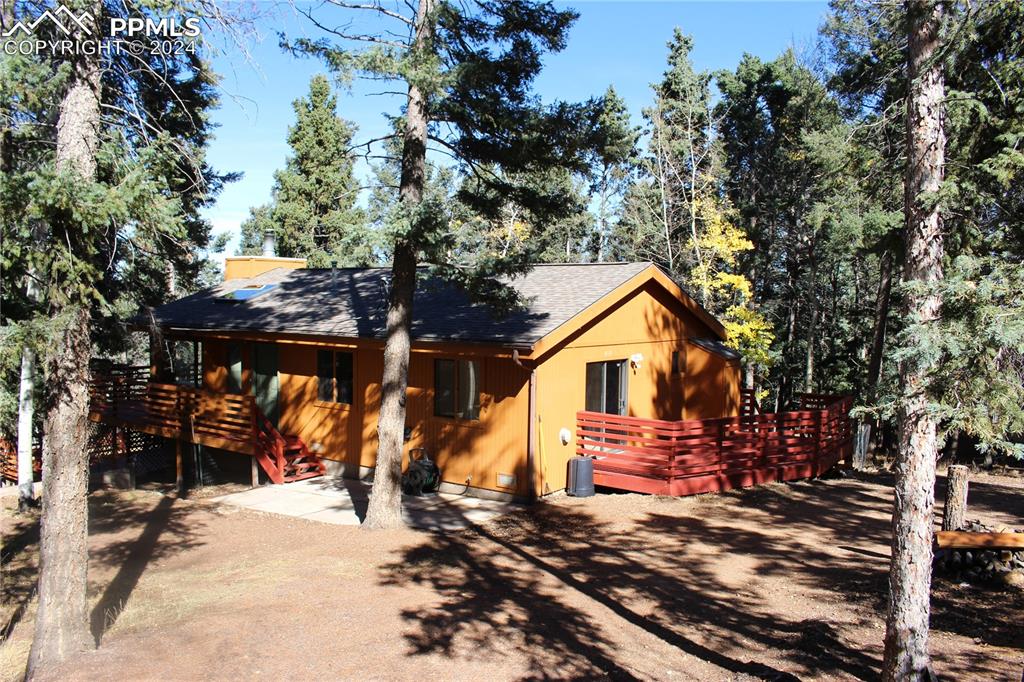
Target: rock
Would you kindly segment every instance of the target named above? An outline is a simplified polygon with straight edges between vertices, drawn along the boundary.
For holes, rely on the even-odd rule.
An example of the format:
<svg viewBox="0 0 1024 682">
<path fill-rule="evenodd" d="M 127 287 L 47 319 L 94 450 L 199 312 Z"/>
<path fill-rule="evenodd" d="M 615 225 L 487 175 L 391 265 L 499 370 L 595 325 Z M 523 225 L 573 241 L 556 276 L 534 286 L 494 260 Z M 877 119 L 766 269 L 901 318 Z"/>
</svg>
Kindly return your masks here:
<svg viewBox="0 0 1024 682">
<path fill-rule="evenodd" d="M 1004 585 L 1020 589 L 1024 589 L 1024 570 L 1014 570 L 1001 575 L 1001 579 Z"/>
<path fill-rule="evenodd" d="M 1000 552 L 1000 561 L 1005 562 L 1003 563 L 1010 562 L 1013 558 L 1013 553 L 1005 550 Z"/>
<path fill-rule="evenodd" d="M 105 487 L 124 490 L 130 490 L 134 488 L 134 483 L 130 470 L 126 468 L 106 470 L 102 474 L 102 480 Z"/>
</svg>

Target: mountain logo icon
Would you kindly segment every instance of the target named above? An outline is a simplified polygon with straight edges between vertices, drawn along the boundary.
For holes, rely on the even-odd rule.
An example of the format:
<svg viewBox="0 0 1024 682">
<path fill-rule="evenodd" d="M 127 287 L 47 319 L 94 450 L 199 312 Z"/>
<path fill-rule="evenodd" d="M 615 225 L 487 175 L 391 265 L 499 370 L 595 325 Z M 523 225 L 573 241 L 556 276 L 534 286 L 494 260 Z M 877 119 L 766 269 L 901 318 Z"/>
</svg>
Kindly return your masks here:
<svg viewBox="0 0 1024 682">
<path fill-rule="evenodd" d="M 48 21 L 64 34 L 70 36 L 74 34 L 76 29 L 88 35 L 92 35 L 92 30 L 90 26 L 92 17 L 87 11 L 77 15 L 63 4 L 52 11 L 48 9 L 35 19 L 26 23 L 21 21 L 15 22 L 12 27 L 2 33 L 2 37 L 11 37 L 20 32 L 30 36 L 41 23 Z"/>
</svg>

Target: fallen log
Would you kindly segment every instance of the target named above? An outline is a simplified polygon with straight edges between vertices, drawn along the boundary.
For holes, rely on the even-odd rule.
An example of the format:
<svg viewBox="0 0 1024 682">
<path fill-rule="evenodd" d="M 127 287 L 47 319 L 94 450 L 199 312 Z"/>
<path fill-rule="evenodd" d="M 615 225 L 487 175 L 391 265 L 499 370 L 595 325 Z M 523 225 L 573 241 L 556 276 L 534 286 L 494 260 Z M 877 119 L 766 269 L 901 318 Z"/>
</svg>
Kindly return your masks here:
<svg viewBox="0 0 1024 682">
<path fill-rule="evenodd" d="M 964 549 L 982 548 L 987 549 L 1024 549 L 1024 533 L 1013 533 L 953 531 L 940 531 L 935 534 L 936 543 L 939 548 Z"/>
</svg>

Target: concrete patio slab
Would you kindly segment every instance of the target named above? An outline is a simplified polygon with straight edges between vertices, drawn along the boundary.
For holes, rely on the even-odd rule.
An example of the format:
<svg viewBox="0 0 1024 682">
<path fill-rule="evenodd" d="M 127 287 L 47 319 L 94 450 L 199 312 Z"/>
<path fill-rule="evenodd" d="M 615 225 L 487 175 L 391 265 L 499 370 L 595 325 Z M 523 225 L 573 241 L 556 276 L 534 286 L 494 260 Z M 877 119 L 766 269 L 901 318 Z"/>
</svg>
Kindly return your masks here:
<svg viewBox="0 0 1024 682">
<path fill-rule="evenodd" d="M 339 525 L 359 525 L 365 517 L 372 486 L 364 482 L 337 478 L 315 478 L 282 485 L 268 485 L 215 498 L 216 502 L 254 510 Z M 456 530 L 487 521 L 520 508 L 517 504 L 442 493 L 420 497 L 403 496 L 403 517 L 409 526 L 426 530 Z"/>
</svg>

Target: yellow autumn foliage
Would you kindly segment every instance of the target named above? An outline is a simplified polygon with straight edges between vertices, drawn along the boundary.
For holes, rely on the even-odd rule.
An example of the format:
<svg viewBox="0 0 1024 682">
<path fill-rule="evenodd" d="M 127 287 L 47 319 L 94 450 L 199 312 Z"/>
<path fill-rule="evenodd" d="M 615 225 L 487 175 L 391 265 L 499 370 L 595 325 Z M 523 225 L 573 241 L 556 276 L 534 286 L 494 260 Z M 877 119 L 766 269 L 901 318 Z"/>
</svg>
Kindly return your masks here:
<svg viewBox="0 0 1024 682">
<path fill-rule="evenodd" d="M 726 329 L 728 344 L 743 356 L 745 362 L 762 367 L 773 364 L 770 349 L 774 336 L 770 322 L 758 311 L 751 306 L 753 290 L 750 280 L 736 270 L 739 254 L 755 247 L 742 230 L 731 222 L 728 210 L 723 209 L 716 198 L 698 198 L 695 202 L 695 210 L 698 220 L 696 237 L 691 237 L 687 246 L 694 255 L 694 266 L 690 269 L 689 284 L 701 292 L 704 306 L 720 316 Z"/>
</svg>

